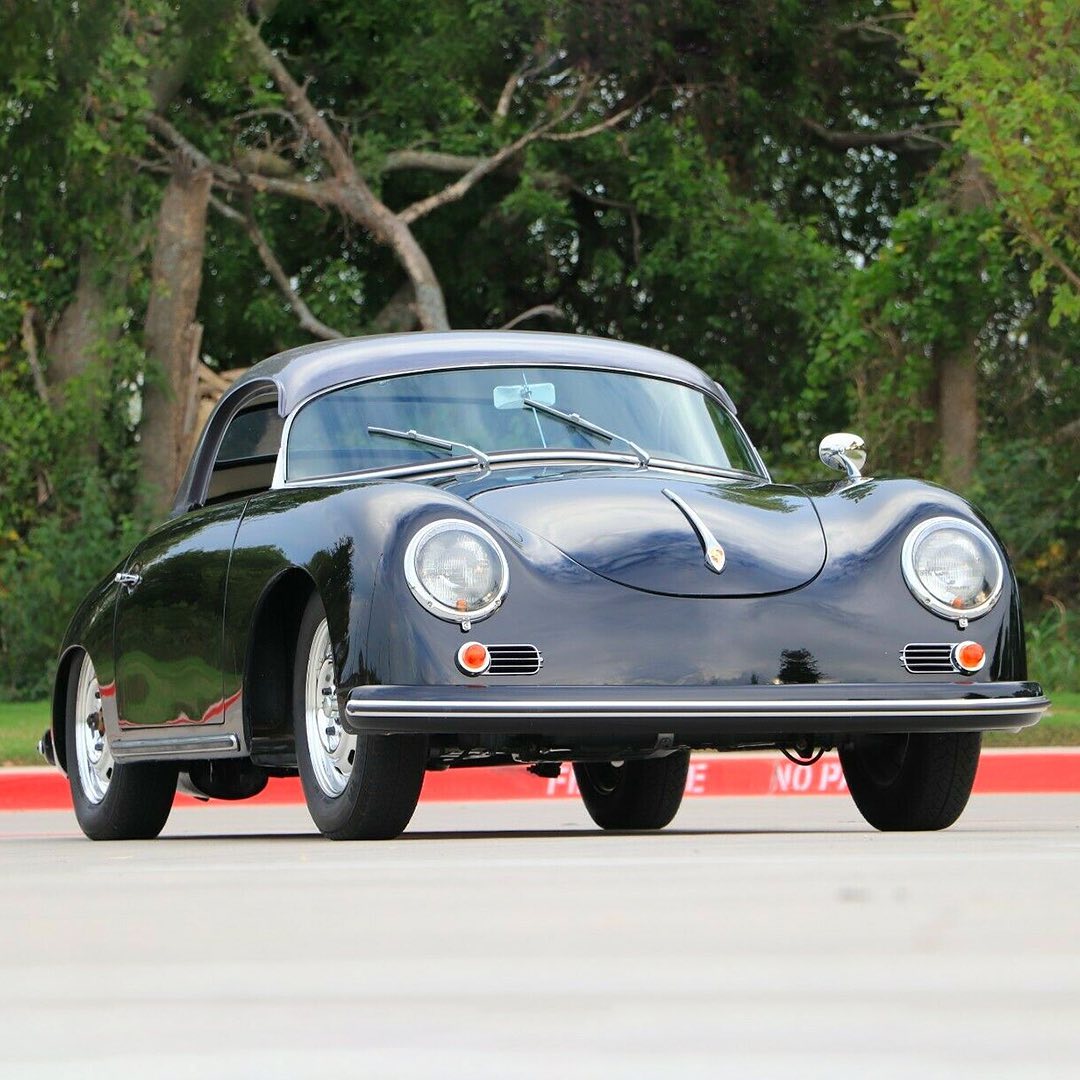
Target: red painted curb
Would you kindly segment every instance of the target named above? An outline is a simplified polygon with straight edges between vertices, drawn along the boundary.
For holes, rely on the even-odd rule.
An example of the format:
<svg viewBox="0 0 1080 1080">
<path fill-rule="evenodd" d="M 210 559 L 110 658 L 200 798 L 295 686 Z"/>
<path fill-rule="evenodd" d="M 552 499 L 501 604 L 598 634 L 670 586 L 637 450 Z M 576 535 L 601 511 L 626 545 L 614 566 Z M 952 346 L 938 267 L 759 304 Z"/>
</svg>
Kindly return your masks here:
<svg viewBox="0 0 1080 1080">
<path fill-rule="evenodd" d="M 828 754 L 812 766 L 801 767 L 773 754 L 736 753 L 693 756 L 685 789 L 687 796 L 836 795 L 847 791 L 836 753 Z M 1065 748 L 1036 750 L 983 750 L 974 790 L 980 794 L 1027 793 L 1080 793 L 1080 749 Z M 427 773 L 421 801 L 489 801 L 578 797 L 572 770 L 565 765 L 559 778 L 541 779 L 527 772 L 523 766 L 503 766 Z M 70 809 L 71 803 L 67 779 L 56 770 L 48 768 L 12 768 L 0 770 L 0 811 Z M 286 805 L 304 802 L 298 781 L 294 779 L 272 779 L 264 792 L 244 805 Z M 177 795 L 177 806 L 201 805 L 188 796 Z"/>
</svg>

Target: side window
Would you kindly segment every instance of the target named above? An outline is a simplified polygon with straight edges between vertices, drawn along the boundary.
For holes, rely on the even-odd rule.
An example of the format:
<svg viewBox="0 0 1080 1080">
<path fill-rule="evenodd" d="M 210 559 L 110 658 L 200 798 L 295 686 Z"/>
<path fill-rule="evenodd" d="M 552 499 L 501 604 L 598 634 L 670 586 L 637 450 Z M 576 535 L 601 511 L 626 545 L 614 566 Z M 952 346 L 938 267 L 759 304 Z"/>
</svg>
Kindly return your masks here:
<svg viewBox="0 0 1080 1080">
<path fill-rule="evenodd" d="M 243 410 L 234 417 L 225 432 L 212 469 L 207 498 L 208 503 L 246 496 L 268 490 L 271 485 L 284 422 L 277 412 L 276 404 L 266 403 Z"/>
</svg>

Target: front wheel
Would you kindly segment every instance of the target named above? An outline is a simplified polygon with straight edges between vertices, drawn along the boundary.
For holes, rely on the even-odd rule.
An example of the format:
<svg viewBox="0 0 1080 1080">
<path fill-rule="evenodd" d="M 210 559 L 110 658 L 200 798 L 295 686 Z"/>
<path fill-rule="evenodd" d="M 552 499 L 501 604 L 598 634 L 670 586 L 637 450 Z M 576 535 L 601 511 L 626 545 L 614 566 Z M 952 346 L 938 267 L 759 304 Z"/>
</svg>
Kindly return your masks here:
<svg viewBox="0 0 1080 1080">
<path fill-rule="evenodd" d="M 857 736 L 849 746 L 840 748 L 839 754 L 846 781 L 857 808 L 869 824 L 882 831 L 923 831 L 944 829 L 953 824 L 965 808 L 971 793 L 980 756 L 981 732 L 966 733 L 881 734 Z"/>
<path fill-rule="evenodd" d="M 101 689 L 90 656 L 84 653 L 78 663 L 73 666 L 68 687 L 65 738 L 68 777 L 77 821 L 87 837 L 96 840 L 152 839 L 160 833 L 170 814 L 177 784 L 178 767 L 165 763 L 119 763 L 114 760 L 105 728 Z"/>
<path fill-rule="evenodd" d="M 677 751 L 664 757 L 622 762 L 574 762 L 574 772 L 585 807 L 593 821 L 604 830 L 658 830 L 669 824 L 679 810 L 685 788 L 689 762 L 689 751 Z"/>
<path fill-rule="evenodd" d="M 326 616 L 320 597 L 314 593 L 302 619 L 296 650 L 294 674 L 294 730 L 298 767 L 306 802 L 313 821 L 323 834 L 334 840 L 389 839 L 402 833 L 415 811 L 423 781 L 428 745 L 425 736 L 399 735 L 354 735 L 344 730 L 340 720 L 333 652 Z"/>
</svg>

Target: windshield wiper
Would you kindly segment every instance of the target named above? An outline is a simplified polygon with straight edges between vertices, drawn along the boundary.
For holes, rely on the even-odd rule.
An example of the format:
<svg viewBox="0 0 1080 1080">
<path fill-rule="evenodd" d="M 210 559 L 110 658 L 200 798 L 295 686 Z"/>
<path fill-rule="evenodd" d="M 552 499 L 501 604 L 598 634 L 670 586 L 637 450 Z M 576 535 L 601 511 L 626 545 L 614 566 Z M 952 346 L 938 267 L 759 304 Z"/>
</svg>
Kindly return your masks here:
<svg viewBox="0 0 1080 1080">
<path fill-rule="evenodd" d="M 630 439 L 607 430 L 583 418 L 577 413 L 566 413 L 552 406 L 524 395 L 521 399 L 522 406 L 531 407 L 536 411 L 556 418 L 571 426 L 610 441 L 616 440 L 627 445 L 638 459 L 641 467 L 645 469 L 650 463 L 651 459 L 649 454 Z"/>
<path fill-rule="evenodd" d="M 394 438 L 429 446 L 451 452 L 457 447 L 464 449 L 474 458 L 482 472 L 491 471 L 490 458 L 482 451 L 470 445 L 459 441 L 442 439 L 420 433 L 413 429 L 403 431 L 375 426 L 368 426 L 367 431 L 369 435 L 380 435 L 385 437 Z"/>
</svg>

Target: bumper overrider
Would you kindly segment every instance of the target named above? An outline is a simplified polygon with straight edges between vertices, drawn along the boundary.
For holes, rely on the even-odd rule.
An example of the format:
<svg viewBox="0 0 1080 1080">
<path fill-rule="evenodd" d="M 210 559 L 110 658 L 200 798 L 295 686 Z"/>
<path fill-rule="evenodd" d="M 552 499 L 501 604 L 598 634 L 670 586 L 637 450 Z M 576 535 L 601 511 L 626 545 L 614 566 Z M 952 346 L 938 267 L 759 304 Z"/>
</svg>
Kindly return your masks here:
<svg viewBox="0 0 1080 1080">
<path fill-rule="evenodd" d="M 345 727 L 356 733 L 461 733 L 519 735 L 623 736 L 674 733 L 685 739 L 711 736 L 1015 730 L 1035 724 L 1050 703 L 1035 682 L 999 682 L 995 683 L 757 685 L 733 687 L 671 686 L 510 686 L 481 684 L 445 686 L 366 686 L 353 689 L 347 697 Z"/>
</svg>

